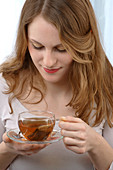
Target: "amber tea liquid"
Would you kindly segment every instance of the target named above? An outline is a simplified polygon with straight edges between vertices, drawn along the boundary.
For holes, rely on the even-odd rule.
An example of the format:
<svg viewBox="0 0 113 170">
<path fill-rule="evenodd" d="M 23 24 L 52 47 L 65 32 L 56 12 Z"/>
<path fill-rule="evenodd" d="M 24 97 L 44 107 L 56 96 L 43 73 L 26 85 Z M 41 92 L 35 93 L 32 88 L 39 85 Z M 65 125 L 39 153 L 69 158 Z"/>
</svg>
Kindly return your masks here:
<svg viewBox="0 0 113 170">
<path fill-rule="evenodd" d="M 18 123 L 20 130 L 23 135 L 27 140 L 34 141 L 41 141 L 46 140 L 49 136 L 50 134 L 53 130 L 55 123 L 56 122 L 51 119 L 46 117 L 42 117 L 40 118 L 28 118 L 24 120 L 19 120 Z"/>
</svg>

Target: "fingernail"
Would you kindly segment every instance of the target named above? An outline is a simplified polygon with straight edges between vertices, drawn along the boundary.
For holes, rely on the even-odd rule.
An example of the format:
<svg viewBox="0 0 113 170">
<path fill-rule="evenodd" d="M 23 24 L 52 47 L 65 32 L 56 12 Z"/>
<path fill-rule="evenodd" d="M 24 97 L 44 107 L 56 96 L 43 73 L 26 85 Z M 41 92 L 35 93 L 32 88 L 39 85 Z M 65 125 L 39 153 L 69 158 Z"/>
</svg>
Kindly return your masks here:
<svg viewBox="0 0 113 170">
<path fill-rule="evenodd" d="M 60 120 L 62 121 L 66 121 L 66 118 L 65 117 L 61 117 Z"/>
</svg>

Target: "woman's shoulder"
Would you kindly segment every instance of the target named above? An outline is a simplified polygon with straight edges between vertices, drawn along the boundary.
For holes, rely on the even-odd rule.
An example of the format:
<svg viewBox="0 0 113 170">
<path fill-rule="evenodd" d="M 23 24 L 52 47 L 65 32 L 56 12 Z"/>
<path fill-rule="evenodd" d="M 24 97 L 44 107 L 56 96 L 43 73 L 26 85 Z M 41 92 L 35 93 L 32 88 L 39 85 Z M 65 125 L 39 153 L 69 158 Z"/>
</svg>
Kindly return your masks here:
<svg viewBox="0 0 113 170">
<path fill-rule="evenodd" d="M 8 86 L 5 79 L 3 77 L 1 73 L 0 74 L 0 117 L 3 123 L 4 118 L 6 118 L 8 113 L 9 113 L 10 110 L 8 102 L 9 98 L 9 94 L 6 94 L 5 91 L 7 90 Z"/>
<path fill-rule="evenodd" d="M 5 79 L 3 77 L 1 72 L 0 74 L 0 106 L 4 104 L 8 98 L 9 95 L 4 92 L 7 90 L 8 86 Z"/>
<path fill-rule="evenodd" d="M 1 72 L 0 75 L 0 88 L 4 88 L 4 90 L 7 86 L 8 88 L 6 81 L 3 76 Z"/>
</svg>

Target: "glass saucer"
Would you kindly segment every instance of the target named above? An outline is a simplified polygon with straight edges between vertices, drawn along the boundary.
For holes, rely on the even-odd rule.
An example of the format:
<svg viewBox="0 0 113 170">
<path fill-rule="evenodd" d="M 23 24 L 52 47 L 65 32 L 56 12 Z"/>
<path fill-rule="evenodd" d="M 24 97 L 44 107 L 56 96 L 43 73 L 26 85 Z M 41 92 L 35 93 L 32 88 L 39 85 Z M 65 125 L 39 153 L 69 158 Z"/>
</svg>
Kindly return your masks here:
<svg viewBox="0 0 113 170">
<path fill-rule="evenodd" d="M 12 129 L 7 132 L 7 136 L 12 140 L 20 143 L 33 144 L 42 144 L 53 143 L 58 141 L 62 139 L 63 137 L 60 133 L 60 131 L 54 130 L 53 131 L 51 134 L 51 136 L 49 136 L 46 140 L 42 141 L 30 141 L 26 139 L 23 135 L 19 134 L 19 129 Z"/>
</svg>

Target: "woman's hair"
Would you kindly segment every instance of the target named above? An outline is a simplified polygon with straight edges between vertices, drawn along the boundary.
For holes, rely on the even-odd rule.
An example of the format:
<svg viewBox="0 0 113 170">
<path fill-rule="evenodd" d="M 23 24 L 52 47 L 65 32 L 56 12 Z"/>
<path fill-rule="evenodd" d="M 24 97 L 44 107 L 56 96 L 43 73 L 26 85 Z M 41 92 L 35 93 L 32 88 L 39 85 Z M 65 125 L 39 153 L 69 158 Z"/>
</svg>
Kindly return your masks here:
<svg viewBox="0 0 113 170">
<path fill-rule="evenodd" d="M 71 101 L 67 104 L 75 109 L 76 113 L 75 114 L 86 122 L 88 123 L 92 110 L 95 110 L 94 114 L 95 120 L 93 125 L 97 125 L 101 123 L 103 119 L 107 119 L 109 125 L 112 126 L 111 117 L 113 114 L 113 68 L 107 58 L 102 47 L 99 37 L 95 15 L 93 9 L 89 0 L 26 0 L 22 10 L 18 29 L 14 55 L 9 61 L 7 61 L 1 65 L 0 70 L 3 74 L 3 76 L 6 80 L 8 84 L 9 88 L 6 93 L 14 92 L 12 96 L 9 101 L 11 107 L 11 102 L 14 97 L 21 97 L 25 88 L 28 82 L 31 88 L 30 93 L 34 87 L 34 89 L 39 91 L 41 95 L 40 102 L 44 96 L 42 92 L 34 86 L 34 80 L 37 76 L 40 83 L 44 86 L 43 81 L 38 71 L 34 65 L 32 61 L 27 46 L 28 42 L 28 37 L 27 33 L 29 25 L 37 15 L 41 15 L 46 20 L 54 25 L 58 30 L 60 39 L 62 43 L 68 52 L 73 58 L 73 62 L 72 67 L 69 74 L 69 80 L 71 84 L 72 88 L 73 94 Z M 27 79 L 29 74 L 29 80 Z"/>
</svg>

